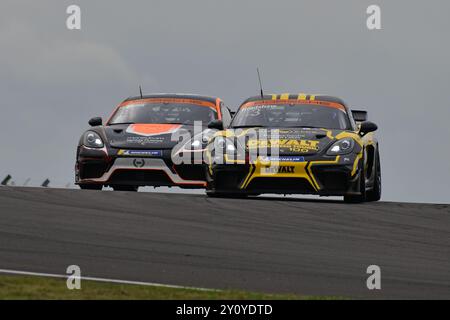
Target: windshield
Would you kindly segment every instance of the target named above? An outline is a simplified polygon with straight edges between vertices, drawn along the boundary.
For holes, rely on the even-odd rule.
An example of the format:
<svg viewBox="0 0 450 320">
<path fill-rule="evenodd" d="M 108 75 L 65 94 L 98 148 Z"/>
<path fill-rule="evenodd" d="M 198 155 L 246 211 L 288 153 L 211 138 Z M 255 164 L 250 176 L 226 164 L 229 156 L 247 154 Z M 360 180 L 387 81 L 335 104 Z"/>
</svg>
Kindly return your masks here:
<svg viewBox="0 0 450 320">
<path fill-rule="evenodd" d="M 231 127 L 235 128 L 244 127 L 310 127 L 319 128 L 338 129 L 345 130 L 350 128 L 349 120 L 344 107 L 340 106 L 328 106 L 317 104 L 294 103 L 260 104 L 257 102 L 244 105 L 240 108 L 233 120 Z"/>
<path fill-rule="evenodd" d="M 195 121 L 201 121 L 205 127 L 210 121 L 217 119 L 217 112 L 212 105 L 200 105 L 192 103 L 164 102 L 147 102 L 137 101 L 130 104 L 124 105 L 119 107 L 109 122 L 110 125 L 127 123 L 128 124 L 134 123 L 155 124 L 188 124 L 193 125 Z"/>
</svg>

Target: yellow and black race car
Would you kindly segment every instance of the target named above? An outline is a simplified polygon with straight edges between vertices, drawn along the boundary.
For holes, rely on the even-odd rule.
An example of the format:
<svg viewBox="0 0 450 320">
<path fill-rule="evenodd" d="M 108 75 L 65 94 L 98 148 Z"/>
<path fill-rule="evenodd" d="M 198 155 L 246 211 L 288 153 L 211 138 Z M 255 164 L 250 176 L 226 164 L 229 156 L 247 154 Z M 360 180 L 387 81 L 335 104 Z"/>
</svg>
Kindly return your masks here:
<svg viewBox="0 0 450 320">
<path fill-rule="evenodd" d="M 344 196 L 345 202 L 378 201 L 381 196 L 381 173 L 378 143 L 373 134 L 377 127 L 374 123 L 366 121 L 367 112 L 358 110 L 350 111 L 341 99 L 326 95 L 288 94 L 274 95 L 252 97 L 243 102 L 228 129 L 216 133 L 207 148 L 207 184 L 206 191 L 209 196 L 257 195 L 264 193 L 291 194 L 312 194 L 324 196 Z"/>
</svg>

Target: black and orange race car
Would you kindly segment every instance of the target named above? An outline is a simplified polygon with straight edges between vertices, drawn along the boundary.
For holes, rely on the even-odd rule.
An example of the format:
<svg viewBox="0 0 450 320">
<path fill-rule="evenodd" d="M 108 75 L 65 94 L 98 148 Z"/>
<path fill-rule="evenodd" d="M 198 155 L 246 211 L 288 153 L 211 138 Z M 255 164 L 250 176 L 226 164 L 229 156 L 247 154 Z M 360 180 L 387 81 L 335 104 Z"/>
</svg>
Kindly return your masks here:
<svg viewBox="0 0 450 320">
<path fill-rule="evenodd" d="M 341 99 L 325 95 L 291 94 L 254 96 L 243 102 L 228 129 L 217 132 L 207 147 L 208 160 L 206 193 L 211 196 L 219 196 L 256 195 L 264 193 L 289 194 L 311 194 L 325 196 L 343 196 L 347 202 L 375 201 L 381 198 L 381 173 L 378 143 L 373 134 L 377 127 L 374 123 L 367 121 L 367 112 L 354 110 L 353 114 Z"/>
<path fill-rule="evenodd" d="M 94 118 L 89 121 L 91 128 L 83 133 L 79 141 L 76 156 L 75 179 L 80 188 L 100 190 L 104 186 L 111 186 L 114 190 L 137 191 L 140 186 L 178 186 L 184 188 L 204 188 L 206 183 L 202 158 L 195 155 L 201 155 L 209 139 L 219 129 L 230 124 L 231 120 L 230 111 L 219 98 L 198 95 L 176 94 L 154 94 L 128 98 L 117 107 L 104 125 L 101 118 Z M 212 122 L 215 129 L 206 128 Z"/>
</svg>

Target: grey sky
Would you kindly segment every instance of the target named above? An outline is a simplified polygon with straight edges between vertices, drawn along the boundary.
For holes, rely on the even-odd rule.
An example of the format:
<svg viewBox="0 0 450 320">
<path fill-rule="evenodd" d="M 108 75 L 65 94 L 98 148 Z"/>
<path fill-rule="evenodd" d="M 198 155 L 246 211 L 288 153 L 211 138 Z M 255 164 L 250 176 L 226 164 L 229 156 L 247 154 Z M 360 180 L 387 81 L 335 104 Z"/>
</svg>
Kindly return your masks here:
<svg viewBox="0 0 450 320">
<path fill-rule="evenodd" d="M 33 1 L 1 0 L 0 8 L 0 85 L 2 120 L 0 140 L 0 178 L 10 172 L 19 185 L 29 177 L 35 185 L 48 176 L 56 186 L 72 182 L 76 144 L 90 117 L 98 115 L 106 117 L 121 100 L 138 92 L 138 85 L 142 84 L 145 92 L 190 92 L 221 96 L 229 105 L 236 107 L 245 98 L 258 92 L 255 68 L 260 66 L 266 93 L 299 92 L 327 93 L 339 96 L 352 106 L 368 109 L 371 119 L 379 125 L 384 185 L 383 200 L 431 202 L 449 202 L 450 181 L 449 142 L 450 97 L 447 93 L 450 82 L 450 45 L 448 41 L 450 1 L 368 1 L 364 0 L 344 1 L 321 0 L 295 1 L 240 0 L 236 1 L 191 0 L 187 1 Z M 82 10 L 82 31 L 70 31 L 65 28 L 66 9 L 69 4 L 79 4 Z M 369 31 L 366 27 L 366 7 L 371 4 L 379 4 L 382 10 L 382 31 Z"/>
</svg>

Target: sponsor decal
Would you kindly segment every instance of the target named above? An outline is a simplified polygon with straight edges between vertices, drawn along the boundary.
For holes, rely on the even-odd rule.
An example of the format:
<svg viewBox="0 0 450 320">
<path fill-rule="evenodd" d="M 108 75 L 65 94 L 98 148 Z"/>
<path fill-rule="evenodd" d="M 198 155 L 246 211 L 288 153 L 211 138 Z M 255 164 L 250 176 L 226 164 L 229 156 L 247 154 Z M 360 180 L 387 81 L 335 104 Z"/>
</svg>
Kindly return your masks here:
<svg viewBox="0 0 450 320">
<path fill-rule="evenodd" d="M 280 138 L 293 139 L 295 139 L 295 137 L 298 137 L 298 139 L 301 139 L 305 137 L 313 135 L 322 134 L 326 135 L 326 131 L 324 130 L 320 130 L 313 128 L 301 128 L 301 131 L 294 129 L 280 129 L 279 132 Z"/>
<path fill-rule="evenodd" d="M 143 159 L 134 159 L 133 162 L 134 167 L 139 168 L 140 168 L 144 167 L 145 163 L 145 160 Z"/>
<path fill-rule="evenodd" d="M 127 143 L 143 145 L 150 144 L 158 144 L 164 142 L 164 138 L 162 137 L 157 136 L 155 137 L 142 137 L 136 136 L 134 137 L 128 137 L 127 139 Z"/>
<path fill-rule="evenodd" d="M 161 157 L 162 155 L 162 150 L 125 150 L 121 149 L 123 150 L 119 150 L 118 155 L 123 156 L 132 156 L 151 157 Z"/>
<path fill-rule="evenodd" d="M 251 101 L 240 107 L 243 108 L 249 108 L 257 106 L 258 107 L 264 106 L 268 106 L 271 108 L 275 107 L 279 104 L 286 105 L 286 104 L 297 105 L 314 105 L 333 108 L 339 109 L 346 113 L 345 107 L 339 103 L 326 101 L 320 101 L 315 99 L 311 100 L 300 99 L 301 98 L 299 95 L 299 99 L 293 99 L 284 100 L 280 99 L 272 100 L 263 100 Z"/>
<path fill-rule="evenodd" d="M 123 102 L 120 106 L 120 107 L 124 106 L 133 105 L 157 104 L 192 104 L 194 105 L 208 107 L 214 110 L 216 110 L 216 106 L 214 103 L 207 101 L 194 99 L 178 98 L 146 98 L 148 99 L 131 100 Z"/>
<path fill-rule="evenodd" d="M 167 134 L 171 134 L 178 130 L 181 126 L 182 125 L 172 124 L 131 124 L 126 130 L 126 132 L 129 133 L 148 137 L 158 135 Z"/>
<path fill-rule="evenodd" d="M 257 136 L 259 140 L 268 139 L 276 139 L 297 140 L 307 140 L 308 135 L 314 134 L 315 133 L 312 133 L 308 132 L 308 134 L 294 130 L 288 131 L 290 130 L 280 130 L 277 129 L 273 130 L 258 130 L 257 132 L 258 136 Z"/>
<path fill-rule="evenodd" d="M 268 148 L 277 147 L 281 149 L 287 149 L 292 152 L 298 152 L 305 153 L 313 151 L 317 151 L 319 150 L 318 146 L 319 142 L 318 140 L 310 140 L 280 139 L 266 139 L 262 140 L 248 140 L 248 149 L 261 148 Z"/>
<path fill-rule="evenodd" d="M 304 162 L 305 160 L 306 159 L 302 156 L 271 156 L 267 157 L 260 157 L 260 160 L 263 162 Z"/>
<path fill-rule="evenodd" d="M 286 173 L 290 174 L 290 173 L 294 174 L 295 172 L 295 167 L 293 166 L 269 166 L 267 167 L 262 167 L 261 169 L 261 173 L 264 174 L 273 174 Z"/>
</svg>

